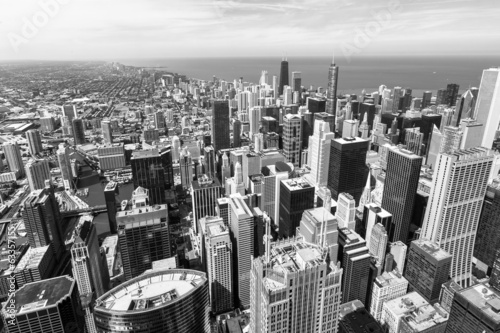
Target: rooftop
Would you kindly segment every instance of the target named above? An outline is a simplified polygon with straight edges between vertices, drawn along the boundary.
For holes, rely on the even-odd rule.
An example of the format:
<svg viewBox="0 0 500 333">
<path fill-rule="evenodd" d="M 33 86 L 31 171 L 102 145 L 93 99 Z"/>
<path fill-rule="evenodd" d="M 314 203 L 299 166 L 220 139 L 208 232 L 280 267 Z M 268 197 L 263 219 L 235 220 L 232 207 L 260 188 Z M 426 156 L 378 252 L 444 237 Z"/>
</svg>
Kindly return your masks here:
<svg viewBox="0 0 500 333">
<path fill-rule="evenodd" d="M 53 306 L 55 305 L 63 299 L 71 294 L 75 285 L 75 280 L 67 275 L 57 277 L 26 284 L 19 289 L 11 298 L 14 297 L 15 301 L 15 310 L 17 314 L 30 312 Z M 10 301 L 4 304 L 11 304 Z M 5 307 L 3 309 L 5 312 Z"/>
<path fill-rule="evenodd" d="M 491 287 L 490 287 L 483 283 L 480 283 L 466 289 L 456 292 L 469 302 L 469 306 L 473 307 L 483 315 L 487 317 L 498 325 L 500 322 L 500 292 Z"/>
<path fill-rule="evenodd" d="M 408 284 L 408 281 L 400 274 L 395 274 L 392 272 L 384 272 L 384 273 L 376 278 L 375 283 L 380 287 L 386 287 L 398 285 L 404 283 Z"/>
<path fill-rule="evenodd" d="M 448 313 L 442 308 L 437 304 L 433 306 L 429 304 L 426 304 L 417 309 L 406 316 L 402 319 L 413 329 L 414 332 L 421 332 L 426 331 L 437 325 L 444 325 L 448 318 Z"/>
<path fill-rule="evenodd" d="M 448 258 L 449 257 L 451 261 L 452 255 L 450 254 L 446 251 L 440 248 L 439 245 L 429 240 L 421 239 L 419 239 L 412 242 L 412 245 L 416 246 L 429 255 L 437 260 L 442 260 Z"/>
<path fill-rule="evenodd" d="M 421 295 L 416 292 L 412 292 L 402 296 L 385 302 L 383 306 L 384 308 L 388 308 L 396 317 L 401 316 L 421 307 L 428 304 L 428 303 Z"/>
<path fill-rule="evenodd" d="M 291 179 L 286 179 L 281 181 L 290 191 L 294 191 L 301 190 L 309 188 L 313 188 L 305 178 L 293 178 Z"/>
<path fill-rule="evenodd" d="M 144 311 L 161 306 L 167 306 L 186 296 L 205 283 L 207 280 L 205 273 L 192 270 L 173 269 L 167 270 L 151 270 L 112 289 L 96 300 L 96 310 L 101 309 L 105 309 L 109 311 L 129 312 Z"/>
</svg>

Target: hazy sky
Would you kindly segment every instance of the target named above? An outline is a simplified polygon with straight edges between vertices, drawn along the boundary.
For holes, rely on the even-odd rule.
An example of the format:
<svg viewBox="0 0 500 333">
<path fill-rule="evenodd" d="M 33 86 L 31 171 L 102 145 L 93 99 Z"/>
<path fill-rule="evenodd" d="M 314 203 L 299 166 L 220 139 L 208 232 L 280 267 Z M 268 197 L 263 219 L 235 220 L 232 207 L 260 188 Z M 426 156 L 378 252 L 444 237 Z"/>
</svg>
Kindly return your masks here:
<svg viewBox="0 0 500 333">
<path fill-rule="evenodd" d="M 336 55 L 422 55 L 445 54 L 468 55 L 500 55 L 500 1 L 495 0 L 270 0 L 27 0 L 0 0 L 0 60 L 19 59 L 54 59 L 58 60 L 148 58 L 181 57 L 264 56 L 299 55 L 323 56 L 330 55 L 334 49 Z"/>
</svg>

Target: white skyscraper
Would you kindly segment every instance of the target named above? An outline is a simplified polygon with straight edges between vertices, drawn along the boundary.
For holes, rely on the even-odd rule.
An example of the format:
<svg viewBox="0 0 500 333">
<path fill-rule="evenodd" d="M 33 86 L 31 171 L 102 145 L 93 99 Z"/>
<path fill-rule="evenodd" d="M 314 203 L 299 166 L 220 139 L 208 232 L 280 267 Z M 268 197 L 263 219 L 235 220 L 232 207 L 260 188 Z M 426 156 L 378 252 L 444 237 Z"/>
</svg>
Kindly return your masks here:
<svg viewBox="0 0 500 333">
<path fill-rule="evenodd" d="M 464 150 L 459 150 L 452 153 L 439 154 L 433 178 L 433 184 L 424 219 L 421 237 L 425 238 L 439 244 L 439 246 L 453 256 L 450 276 L 458 283 L 465 287 L 471 276 L 472 264 L 472 256 L 477 228 L 488 180 L 492 167 L 494 157 L 493 152 L 481 147 Z"/>
<path fill-rule="evenodd" d="M 498 68 L 484 69 L 477 99 L 475 113 L 475 119 L 480 123 L 484 125 L 483 137 L 481 146 L 488 148 L 491 148 L 500 122 L 500 102 L 500 67 Z"/>
<path fill-rule="evenodd" d="M 249 109 L 249 114 L 250 130 L 250 134 L 249 135 L 251 139 L 254 134 L 260 133 L 259 132 L 259 130 L 261 118 L 262 108 L 258 106 L 256 106 Z"/>
<path fill-rule="evenodd" d="M 382 311 L 384 302 L 389 301 L 398 297 L 404 296 L 406 294 L 409 284 L 407 280 L 398 273 L 389 272 L 385 272 L 376 278 L 373 284 L 372 292 L 372 296 L 370 306 L 370 314 L 378 321 L 380 321 L 382 316 Z"/>
<path fill-rule="evenodd" d="M 68 148 L 62 143 L 61 143 L 56 153 L 58 160 L 62 179 L 65 190 L 70 190 L 73 186 L 73 178 L 70 161 Z"/>
<path fill-rule="evenodd" d="M 17 142 L 5 142 L 3 145 L 3 149 L 10 172 L 17 172 L 19 177 L 24 177 L 24 167 L 20 149 Z"/>
<path fill-rule="evenodd" d="M 390 244 L 390 252 L 393 256 L 396 267 L 395 269 L 401 274 L 403 274 L 406 260 L 407 251 L 408 247 L 401 241 L 397 241 Z"/>
<path fill-rule="evenodd" d="M 31 155 L 34 156 L 42 151 L 43 149 L 40 133 L 38 130 L 32 129 L 33 130 L 28 130 L 26 133 L 26 139 L 28 142 L 28 148 Z"/>
<path fill-rule="evenodd" d="M 370 254 L 376 258 L 377 266 L 381 268 L 385 259 L 386 249 L 388 240 L 388 236 L 385 227 L 381 223 L 377 223 L 372 229 L 369 238 L 369 244 L 367 241 L 367 245 Z"/>
<path fill-rule="evenodd" d="M 335 134 L 330 131 L 329 123 L 317 119 L 314 124 L 314 130 L 313 134 L 309 139 L 308 163 L 312 171 L 307 176 L 314 185 L 321 186 L 326 186 L 328 181 L 328 167 L 330 155 L 330 148 L 331 140 L 335 138 Z"/>
<path fill-rule="evenodd" d="M 180 156 L 180 146 L 181 146 L 179 137 L 178 136 L 174 136 L 172 139 L 172 161 L 178 161 Z"/>
<path fill-rule="evenodd" d="M 284 88 L 283 95 L 284 101 L 284 105 L 289 105 L 293 104 L 293 91 L 292 87 L 288 86 L 285 86 Z"/>
<path fill-rule="evenodd" d="M 337 207 L 336 216 L 338 220 L 338 224 L 339 228 L 347 228 L 354 231 L 356 222 L 355 223 L 356 212 L 355 199 L 348 193 L 341 193 L 338 197 L 337 203 Z"/>
<path fill-rule="evenodd" d="M 30 190 L 32 191 L 45 188 L 45 180 L 50 179 L 50 169 L 49 164 L 47 160 L 43 159 L 44 160 L 32 160 L 27 163 L 25 169 L 29 185 L 30 185 Z"/>
<path fill-rule="evenodd" d="M 283 117 L 283 152 L 288 162 L 290 162 L 296 167 L 300 167 L 300 161 L 302 145 L 302 117 L 296 114 L 288 114 Z"/>
</svg>

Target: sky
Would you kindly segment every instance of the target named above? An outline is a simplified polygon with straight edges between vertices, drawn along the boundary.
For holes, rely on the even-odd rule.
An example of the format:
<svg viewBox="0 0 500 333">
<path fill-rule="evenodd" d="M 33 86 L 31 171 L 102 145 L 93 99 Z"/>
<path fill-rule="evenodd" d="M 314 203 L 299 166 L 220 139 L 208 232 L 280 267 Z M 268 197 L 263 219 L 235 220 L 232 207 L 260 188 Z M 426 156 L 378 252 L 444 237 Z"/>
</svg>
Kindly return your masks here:
<svg viewBox="0 0 500 333">
<path fill-rule="evenodd" d="M 97 60 L 200 57 L 307 56 L 369 56 L 500 55 L 500 1 L 494 0 L 225 0 L 0 0 L 0 60 Z"/>
</svg>

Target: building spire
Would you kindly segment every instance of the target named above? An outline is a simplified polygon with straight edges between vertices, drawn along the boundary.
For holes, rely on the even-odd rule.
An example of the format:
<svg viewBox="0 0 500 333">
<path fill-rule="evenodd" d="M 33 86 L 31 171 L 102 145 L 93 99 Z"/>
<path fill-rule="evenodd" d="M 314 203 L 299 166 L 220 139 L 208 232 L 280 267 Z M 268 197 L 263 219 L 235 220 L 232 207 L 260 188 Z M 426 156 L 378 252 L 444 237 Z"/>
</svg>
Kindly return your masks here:
<svg viewBox="0 0 500 333">
<path fill-rule="evenodd" d="M 335 52 L 333 48 L 332 53 L 332 60 L 331 64 L 334 65 L 335 65 Z"/>
</svg>

